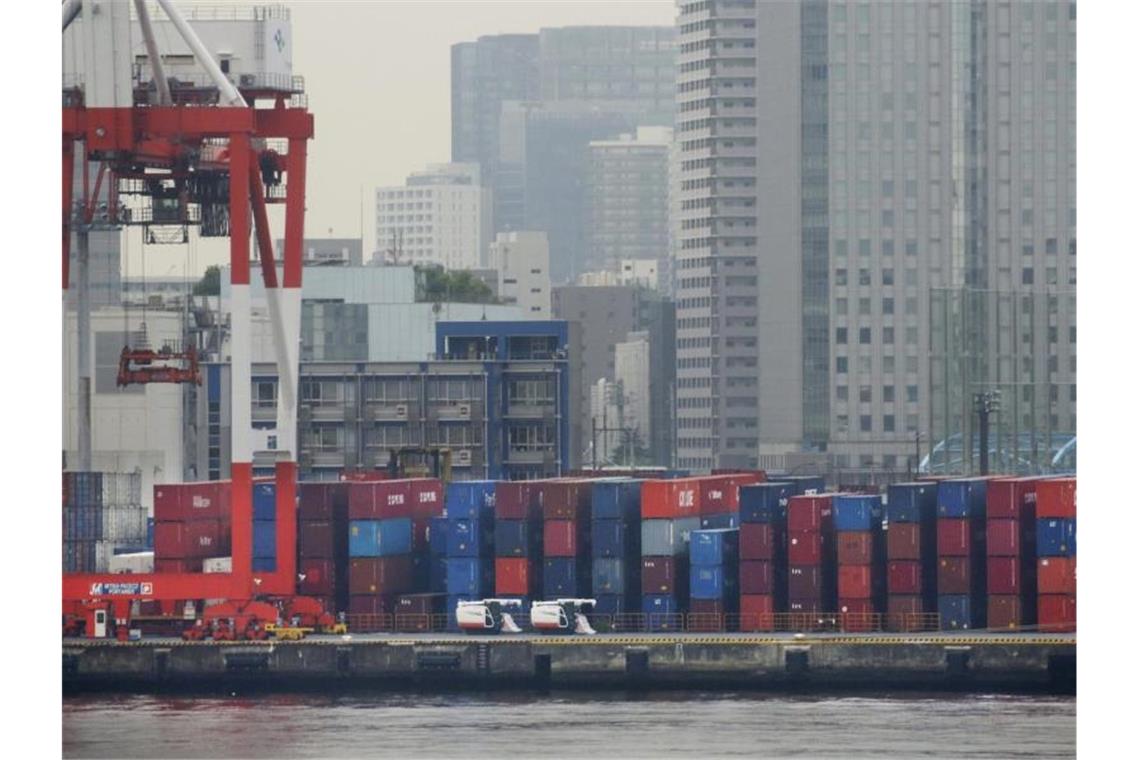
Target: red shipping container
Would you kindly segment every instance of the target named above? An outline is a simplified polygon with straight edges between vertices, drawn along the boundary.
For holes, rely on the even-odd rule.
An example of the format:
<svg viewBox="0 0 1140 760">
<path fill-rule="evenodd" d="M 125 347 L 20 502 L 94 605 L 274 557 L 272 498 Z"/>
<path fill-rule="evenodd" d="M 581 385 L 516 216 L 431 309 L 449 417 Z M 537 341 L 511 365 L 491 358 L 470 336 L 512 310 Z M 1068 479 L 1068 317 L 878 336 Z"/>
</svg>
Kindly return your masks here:
<svg viewBox="0 0 1140 760">
<path fill-rule="evenodd" d="M 374 594 L 354 594 L 349 597 L 348 613 L 355 615 L 377 615 L 393 612 L 393 597 Z"/>
<path fill-rule="evenodd" d="M 701 477 L 696 479 L 698 491 L 697 499 L 701 515 L 734 513 L 739 511 L 739 486 L 735 484 L 732 477 L 727 475 Z"/>
<path fill-rule="evenodd" d="M 495 594 L 509 594 L 526 595 L 530 593 L 531 561 L 526 558 L 495 558 Z"/>
<path fill-rule="evenodd" d="M 647 480 L 642 483 L 641 492 L 641 515 L 643 519 L 656 518 L 665 518 L 670 519 L 700 516 L 700 506 L 697 487 L 692 477 L 667 480 Z"/>
<path fill-rule="evenodd" d="M 1015 557 L 987 557 L 987 593 L 991 595 L 1012 595 L 1021 593 L 1021 584 L 1019 558 Z"/>
<path fill-rule="evenodd" d="M 872 563 L 873 533 L 869 531 L 842 531 L 837 534 L 837 556 L 839 565 L 868 565 Z"/>
<path fill-rule="evenodd" d="M 1076 596 L 1072 594 L 1046 594 L 1037 596 L 1037 613 L 1039 630 L 1051 632 L 1070 632 L 1076 630 L 1077 615 L 1076 610 Z"/>
<path fill-rule="evenodd" d="M 750 595 L 773 594 L 774 588 L 773 567 L 771 561 L 741 561 L 739 567 L 739 581 L 741 593 Z"/>
<path fill-rule="evenodd" d="M 298 486 L 299 505 L 298 510 L 298 521 L 334 521 L 347 519 L 348 484 L 341 482 L 300 482 Z"/>
<path fill-rule="evenodd" d="M 231 511 L 231 486 L 229 481 L 201 481 L 175 484 L 161 484 L 154 486 L 155 521 L 217 520 L 229 516 Z"/>
<path fill-rule="evenodd" d="M 404 594 L 397 597 L 394 604 L 394 611 L 398 614 L 442 614 L 446 605 L 446 594 L 440 593 L 414 593 L 412 594 Z"/>
<path fill-rule="evenodd" d="M 532 516 L 532 499 L 531 484 L 526 481 L 500 481 L 495 484 L 495 497 L 494 514 L 496 519 L 513 520 L 525 520 Z"/>
<path fill-rule="evenodd" d="M 941 557 L 938 562 L 937 579 L 937 592 L 941 595 L 965 595 L 970 594 L 972 589 L 971 578 L 971 560 L 967 557 Z"/>
<path fill-rule="evenodd" d="M 392 594 L 411 591 L 413 583 L 413 564 L 411 555 L 372 558 L 355 558 L 350 560 L 348 571 L 348 585 L 350 594 Z"/>
<path fill-rule="evenodd" d="M 963 518 L 939 518 L 937 524 L 937 535 L 938 555 L 948 557 L 968 557 L 971 553 L 971 520 Z"/>
<path fill-rule="evenodd" d="M 577 538 L 578 526 L 577 522 L 566 520 L 546 520 L 543 525 L 543 547 L 544 555 L 548 557 L 575 557 L 577 553 Z"/>
<path fill-rule="evenodd" d="M 538 486 L 538 499 L 544 520 L 589 520 L 591 489 L 591 480 L 546 480 Z"/>
<path fill-rule="evenodd" d="M 840 598 L 853 599 L 870 599 L 872 589 L 872 569 L 870 565 L 841 565 L 838 569 L 838 594 Z"/>
<path fill-rule="evenodd" d="M 1022 623 L 1021 597 L 1017 595 L 990 595 L 987 599 L 987 617 L 986 624 L 989 629 L 1019 627 Z"/>
<path fill-rule="evenodd" d="M 832 501 L 830 495 L 801 495 L 792 497 L 788 500 L 787 513 L 787 525 L 789 532 L 798 531 L 824 531 L 830 529 L 832 525 Z"/>
<path fill-rule="evenodd" d="M 878 629 L 879 621 L 872 600 L 868 598 L 850 599 L 840 597 L 838 604 L 838 610 L 841 615 L 840 623 L 843 631 L 850 632 L 870 632 Z"/>
<path fill-rule="evenodd" d="M 788 610 L 790 613 L 811 614 L 819 614 L 827 611 L 823 609 L 818 599 L 808 598 L 810 599 L 789 599 L 788 604 Z"/>
<path fill-rule="evenodd" d="M 819 566 L 789 566 L 788 571 L 788 598 L 817 599 L 821 596 L 822 574 Z"/>
<path fill-rule="evenodd" d="M 874 602 L 869 598 L 848 598 L 840 597 L 838 601 L 838 612 L 850 615 L 869 615 L 877 612 L 874 606 Z"/>
<path fill-rule="evenodd" d="M 676 574 L 677 570 L 675 559 L 671 557 L 651 557 L 642 559 L 641 577 L 642 581 L 642 593 L 652 595 L 673 593 L 676 587 Z"/>
<path fill-rule="evenodd" d="M 1076 518 L 1076 478 L 1058 478 L 1039 481 L 1036 490 L 1036 515 L 1037 519 L 1048 518 Z"/>
<path fill-rule="evenodd" d="M 993 557 L 1017 557 L 1020 553 L 1020 523 L 1016 520 L 995 519 L 987 521 L 986 546 L 987 555 Z"/>
<path fill-rule="evenodd" d="M 1034 519 L 1037 484 L 1043 479 L 1031 477 L 1025 478 L 997 478 L 987 481 L 986 519 Z"/>
<path fill-rule="evenodd" d="M 329 559 L 302 558 L 298 563 L 297 572 L 305 577 L 298 584 L 299 592 L 304 595 L 311 595 L 322 596 L 335 594 L 335 563 Z"/>
<path fill-rule="evenodd" d="M 303 521 L 298 523 L 299 553 L 301 557 L 316 558 L 331 558 L 335 556 L 334 541 L 334 525 L 330 522 Z"/>
<path fill-rule="evenodd" d="M 774 598 L 770 595 L 763 595 L 745 594 L 740 597 L 740 619 L 739 628 L 741 632 L 754 631 L 771 631 L 774 627 Z"/>
<path fill-rule="evenodd" d="M 817 532 L 789 531 L 788 538 L 788 564 L 803 565 L 817 565 L 821 564 L 823 536 Z"/>
<path fill-rule="evenodd" d="M 443 514 L 443 489 L 442 484 L 438 479 L 430 478 L 418 478 L 410 480 L 410 496 L 412 504 L 412 517 L 420 519 L 425 519 Z"/>
<path fill-rule="evenodd" d="M 742 523 L 739 528 L 739 555 L 742 560 L 772 560 L 774 548 L 774 531 L 772 525 L 759 523 Z"/>
<path fill-rule="evenodd" d="M 160 574 L 199 573 L 202 571 L 202 562 L 199 560 L 156 558 L 154 561 L 155 573 Z"/>
<path fill-rule="evenodd" d="M 922 593 L 922 574 L 921 565 L 918 561 L 902 560 L 888 561 L 887 568 L 887 590 L 890 595 L 916 595 Z"/>
<path fill-rule="evenodd" d="M 721 600 L 703 599 L 691 599 L 689 603 L 689 613 L 707 616 L 719 616 L 724 614 L 724 605 Z M 695 625 L 697 630 L 704 630 L 717 631 L 722 630 L 721 626 L 722 620 L 704 620 L 690 621 L 690 631 Z"/>
<path fill-rule="evenodd" d="M 228 530 L 223 530 L 223 522 L 216 520 L 192 520 L 183 522 L 167 522 L 155 523 L 155 556 L 162 558 L 202 558 L 226 555 L 230 553 L 230 535 Z"/>
<path fill-rule="evenodd" d="M 887 537 L 887 558 L 894 560 L 921 560 L 920 523 L 908 523 L 892 522 L 888 524 Z"/>
<path fill-rule="evenodd" d="M 1039 558 L 1037 568 L 1037 590 L 1039 595 L 1058 594 L 1076 594 L 1076 557 L 1048 557 L 1050 558 Z"/>
<path fill-rule="evenodd" d="M 887 614 L 884 622 L 887 629 L 893 631 L 902 631 L 921 630 L 924 622 L 922 614 L 924 611 L 921 596 L 913 595 L 888 595 L 887 600 Z"/>
<path fill-rule="evenodd" d="M 364 519 L 381 519 L 405 517 L 412 517 L 411 480 L 391 480 L 371 482 L 348 482 L 348 517 L 353 520 Z"/>
</svg>

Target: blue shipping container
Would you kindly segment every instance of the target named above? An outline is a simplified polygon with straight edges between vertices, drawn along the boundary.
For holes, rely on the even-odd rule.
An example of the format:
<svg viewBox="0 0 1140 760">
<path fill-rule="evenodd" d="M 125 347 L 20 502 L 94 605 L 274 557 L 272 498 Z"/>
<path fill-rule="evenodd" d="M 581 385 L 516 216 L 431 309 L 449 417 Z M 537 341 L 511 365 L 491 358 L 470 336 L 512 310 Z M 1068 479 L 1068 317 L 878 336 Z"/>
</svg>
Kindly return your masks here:
<svg viewBox="0 0 1140 760">
<path fill-rule="evenodd" d="M 904 483 L 890 485 L 888 489 L 888 499 L 885 510 L 886 519 L 891 522 L 918 523 L 936 519 L 937 484 L 932 482 L 920 482 L 918 483 Z"/>
<path fill-rule="evenodd" d="M 735 568 L 728 570 L 722 565 L 692 565 L 690 569 L 690 598 L 696 599 L 713 600 L 723 599 L 734 596 L 737 592 L 737 584 Z"/>
<path fill-rule="evenodd" d="M 355 520 L 349 522 L 349 545 L 348 549 L 350 557 L 377 557 L 407 554 L 412 551 L 412 521 L 408 518 L 393 518 L 384 520 Z"/>
<path fill-rule="evenodd" d="M 783 521 L 786 515 L 787 500 L 794 494 L 793 486 L 787 483 L 768 482 L 764 483 L 742 486 L 739 492 L 739 510 L 741 523 L 775 523 Z"/>
<path fill-rule="evenodd" d="M 533 529 L 528 521 L 522 520 L 496 520 L 494 527 L 494 548 L 495 556 L 505 558 L 530 556 L 530 535 Z"/>
<path fill-rule="evenodd" d="M 882 512 L 882 501 L 880 496 L 874 495 L 838 495 L 832 498 L 834 527 L 838 531 L 866 531 L 881 526 Z"/>
<path fill-rule="evenodd" d="M 428 571 L 429 575 L 428 591 L 434 593 L 446 593 L 448 576 L 447 569 L 447 559 L 444 557 L 430 557 Z"/>
<path fill-rule="evenodd" d="M 476 598 L 483 598 L 493 593 L 493 564 L 485 559 L 461 557 L 447 559 L 447 594 L 452 595 L 470 595 Z"/>
<path fill-rule="evenodd" d="M 545 599 L 553 599 L 561 597 L 574 596 L 578 593 L 578 571 L 577 558 L 546 558 L 543 564 L 543 593 Z"/>
<path fill-rule="evenodd" d="M 701 529 L 727 529 L 738 528 L 740 524 L 739 513 L 725 513 L 705 516 L 700 517 L 700 525 Z"/>
<path fill-rule="evenodd" d="M 987 478 L 975 478 L 973 479 L 955 479 L 938 482 L 937 490 L 937 512 L 939 517 L 952 518 L 980 518 L 985 516 Z"/>
<path fill-rule="evenodd" d="M 593 562 L 592 584 L 594 594 L 622 594 L 626 593 L 625 580 L 625 561 L 621 559 L 596 558 Z"/>
<path fill-rule="evenodd" d="M 973 627 L 971 598 L 967 595 L 939 595 L 938 600 L 938 609 L 943 629 L 968 629 Z"/>
<path fill-rule="evenodd" d="M 592 610 L 586 610 L 587 618 L 592 620 L 592 614 L 605 615 L 611 615 L 624 614 L 631 611 L 626 605 L 626 596 L 618 594 L 595 594 L 595 599 L 596 603 Z"/>
<path fill-rule="evenodd" d="M 276 557 L 276 521 L 254 520 L 253 522 L 253 558 L 271 559 Z"/>
<path fill-rule="evenodd" d="M 276 487 L 274 483 L 258 483 L 253 486 L 253 519 L 265 521 L 274 520 L 276 515 Z"/>
<path fill-rule="evenodd" d="M 739 530 L 735 529 L 693 530 L 690 541 L 690 565 L 717 566 L 738 562 L 739 554 Z"/>
<path fill-rule="evenodd" d="M 445 496 L 445 514 L 452 519 L 460 519 L 477 520 L 492 514 L 495 502 L 495 481 L 462 481 L 448 484 Z"/>
<path fill-rule="evenodd" d="M 1037 520 L 1036 533 L 1036 552 L 1038 557 L 1070 557 L 1076 555 L 1076 519 L 1045 518 Z"/>
<path fill-rule="evenodd" d="M 627 530 L 626 524 L 623 520 L 611 519 L 595 519 L 591 525 L 593 556 L 597 558 L 607 558 L 624 557 L 630 554 L 629 540 L 634 535 L 639 535 L 641 531 L 633 530 Z"/>
<path fill-rule="evenodd" d="M 493 533 L 488 535 L 488 529 L 492 523 L 490 518 L 483 520 L 453 519 L 449 518 L 447 542 L 447 557 L 473 557 L 490 556 L 492 552 Z"/>
<path fill-rule="evenodd" d="M 681 626 L 680 614 L 681 610 L 676 598 L 672 596 L 660 595 L 643 595 L 642 600 L 642 611 L 646 616 L 648 630 L 679 630 Z"/>
<path fill-rule="evenodd" d="M 810 493 L 824 493 L 826 489 L 823 476 L 779 474 L 768 473 L 768 483 L 785 483 L 791 487 L 792 495 L 802 495 Z"/>
<path fill-rule="evenodd" d="M 598 482 L 593 484 L 591 495 L 591 512 L 593 519 L 620 519 L 637 520 L 640 515 L 640 502 L 641 480 L 636 480 Z"/>
<path fill-rule="evenodd" d="M 429 522 L 428 534 L 429 546 L 429 553 L 434 556 L 445 556 L 447 552 L 448 520 L 446 517 L 432 517 Z"/>
<path fill-rule="evenodd" d="M 252 570 L 255 572 L 276 572 L 276 559 L 272 557 L 252 557 Z"/>
</svg>

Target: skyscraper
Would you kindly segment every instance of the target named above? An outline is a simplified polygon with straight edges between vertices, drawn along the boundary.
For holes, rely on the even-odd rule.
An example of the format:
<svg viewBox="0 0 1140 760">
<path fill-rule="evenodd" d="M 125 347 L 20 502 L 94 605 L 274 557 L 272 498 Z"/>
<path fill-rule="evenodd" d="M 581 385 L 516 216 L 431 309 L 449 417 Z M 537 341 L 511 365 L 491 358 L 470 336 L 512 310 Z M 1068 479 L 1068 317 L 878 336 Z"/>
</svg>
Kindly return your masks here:
<svg viewBox="0 0 1140 760">
<path fill-rule="evenodd" d="M 679 3 L 678 122 L 674 193 L 681 218 L 677 235 L 679 465 L 693 467 L 751 463 L 780 468 L 791 451 L 825 452 L 835 467 L 906 469 L 918 436 L 922 451 L 956 435 L 972 441 L 972 396 L 984 390 L 1003 390 L 1002 425 L 1012 447 L 1026 431 L 1075 430 L 1075 8 L 1071 2 L 921 2 L 685 0 Z M 969 457 L 953 467 L 970 470 Z"/>
</svg>

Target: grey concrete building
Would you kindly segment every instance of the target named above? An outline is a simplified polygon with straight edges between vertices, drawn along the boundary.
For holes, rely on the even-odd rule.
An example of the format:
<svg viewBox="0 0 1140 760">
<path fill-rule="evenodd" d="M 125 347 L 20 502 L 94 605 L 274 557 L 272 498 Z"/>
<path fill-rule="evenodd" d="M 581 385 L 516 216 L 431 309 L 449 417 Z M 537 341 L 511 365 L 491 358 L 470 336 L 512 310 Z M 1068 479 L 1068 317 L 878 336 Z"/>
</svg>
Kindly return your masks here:
<svg viewBox="0 0 1140 760">
<path fill-rule="evenodd" d="M 668 166 L 672 129 L 663 127 L 640 127 L 635 134 L 621 135 L 617 140 L 590 141 L 586 191 L 586 266 L 591 270 L 620 271 L 622 259 L 667 260 L 669 243 Z"/>
<path fill-rule="evenodd" d="M 302 245 L 303 265 L 308 266 L 351 266 L 358 267 L 363 265 L 363 241 L 359 238 L 305 238 Z M 283 261 L 284 239 L 276 239 L 275 244 L 276 257 Z"/>
<path fill-rule="evenodd" d="M 1070 2 L 768 2 L 714 0 L 679 3 L 677 203 L 681 214 L 677 243 L 679 465 L 693 467 L 748 463 L 778 468 L 782 451 L 824 452 L 836 468 L 906 469 L 915 452 L 959 436 L 957 470 L 970 471 L 973 393 L 1002 389 L 1004 408 L 996 421 L 1012 447 L 1036 446 L 1033 434 L 1075 430 L 1075 6 Z"/>
</svg>

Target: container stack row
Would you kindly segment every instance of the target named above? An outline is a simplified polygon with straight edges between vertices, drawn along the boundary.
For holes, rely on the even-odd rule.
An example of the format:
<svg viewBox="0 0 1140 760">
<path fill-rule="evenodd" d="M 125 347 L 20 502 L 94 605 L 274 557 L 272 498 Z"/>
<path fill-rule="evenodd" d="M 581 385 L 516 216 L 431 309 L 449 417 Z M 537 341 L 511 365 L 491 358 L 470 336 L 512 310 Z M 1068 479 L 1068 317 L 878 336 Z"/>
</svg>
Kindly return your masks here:
<svg viewBox="0 0 1140 760">
<path fill-rule="evenodd" d="M 525 481 L 500 482 L 495 485 L 494 513 L 494 593 L 497 598 L 519 598 L 525 610 L 530 599 L 541 596 L 543 550 L 543 522 L 538 500 L 537 488 Z"/>
<path fill-rule="evenodd" d="M 543 563 L 541 587 L 545 599 L 588 597 L 592 593 L 591 532 L 591 481 L 582 479 L 544 480 L 536 486 L 543 523 L 542 538 Z"/>
<path fill-rule="evenodd" d="M 203 481 L 154 485 L 154 545 L 155 571 L 159 573 L 195 573 L 203 571 L 203 560 L 208 558 L 227 557 L 231 554 L 231 481 Z"/>
<path fill-rule="evenodd" d="M 1037 544 L 1037 619 L 1041 630 L 1055 632 L 1074 631 L 1076 626 L 1076 481 L 1072 477 L 1038 482 L 1036 491 Z"/>
<path fill-rule="evenodd" d="M 937 603 L 943 629 L 977 629 L 985 626 L 986 600 L 986 585 L 985 514 L 987 478 L 943 480 L 937 484 Z"/>
<path fill-rule="evenodd" d="M 837 586 L 837 611 L 844 616 L 844 629 L 850 631 L 873 630 L 876 615 L 885 611 L 885 580 L 882 573 L 885 545 L 882 528 L 882 499 L 876 495 L 854 495 L 838 494 L 832 498 L 833 516 L 836 532 Z"/>
<path fill-rule="evenodd" d="M 72 573 L 108 572 L 111 557 L 118 551 L 135 552 L 146 549 L 149 542 L 147 509 L 141 504 L 141 475 L 136 473 L 64 472 L 62 483 L 62 548 L 63 572 Z"/>
<path fill-rule="evenodd" d="M 835 529 L 832 494 L 796 495 L 789 499 L 787 507 L 788 597 L 788 611 L 792 613 L 809 613 L 834 612 L 837 608 Z"/>
<path fill-rule="evenodd" d="M 601 615 L 621 615 L 638 611 L 641 586 L 641 535 L 640 524 L 641 480 L 614 480 L 594 482 L 591 489 L 591 541 L 593 552 L 592 583 L 592 596 L 596 601 L 595 612 Z"/>
<path fill-rule="evenodd" d="M 346 611 L 348 607 L 348 539 L 349 535 L 348 512 L 348 484 L 343 482 L 303 482 L 298 485 L 298 556 L 297 569 L 299 578 L 298 589 L 299 593 L 321 599 L 327 611 Z"/>
<path fill-rule="evenodd" d="M 911 482 L 890 485 L 885 509 L 887 537 L 886 573 L 887 577 L 887 615 L 891 627 L 903 630 L 925 626 L 923 615 L 937 613 L 937 482 Z"/>
<path fill-rule="evenodd" d="M 254 483 L 252 502 L 253 515 L 252 538 L 253 542 L 252 553 L 252 571 L 257 572 L 275 573 L 277 552 L 276 541 L 276 484 L 271 482 Z"/>
<path fill-rule="evenodd" d="M 1012 628 L 1035 624 L 1037 619 L 1036 556 L 1036 491 L 1040 478 L 995 478 L 987 481 L 986 505 L 987 601 L 986 625 L 991 629 Z"/>
<path fill-rule="evenodd" d="M 455 611 L 458 602 L 486 598 L 494 593 L 494 517 L 496 490 L 496 483 L 492 481 L 467 481 L 452 483 L 447 486 L 445 505 L 447 537 L 446 543 L 447 587 L 446 609 L 450 628 L 456 628 Z"/>
<path fill-rule="evenodd" d="M 700 507 L 697 497 L 699 492 L 692 478 L 673 480 L 651 480 L 643 482 L 641 493 L 641 551 L 642 611 L 651 630 L 675 630 L 681 627 L 680 615 L 686 611 L 689 594 L 688 540 L 691 532 L 700 529 Z"/>
<path fill-rule="evenodd" d="M 697 624 L 712 630 L 718 630 L 723 615 L 736 615 L 739 611 L 740 590 L 739 577 L 740 560 L 739 544 L 740 528 L 717 528 L 693 531 L 690 537 L 689 553 L 690 573 L 690 615 Z"/>
<path fill-rule="evenodd" d="M 774 622 L 773 613 L 787 609 L 787 566 L 786 513 L 788 500 L 794 495 L 793 484 L 779 482 L 766 482 L 741 487 L 739 495 L 740 509 L 739 564 L 740 604 L 740 629 L 750 631 L 771 630 Z"/>
<path fill-rule="evenodd" d="M 413 561 L 413 534 L 411 481 L 405 480 L 348 482 L 348 613 L 374 615 L 393 612 L 395 596 L 414 590 Z"/>
</svg>

